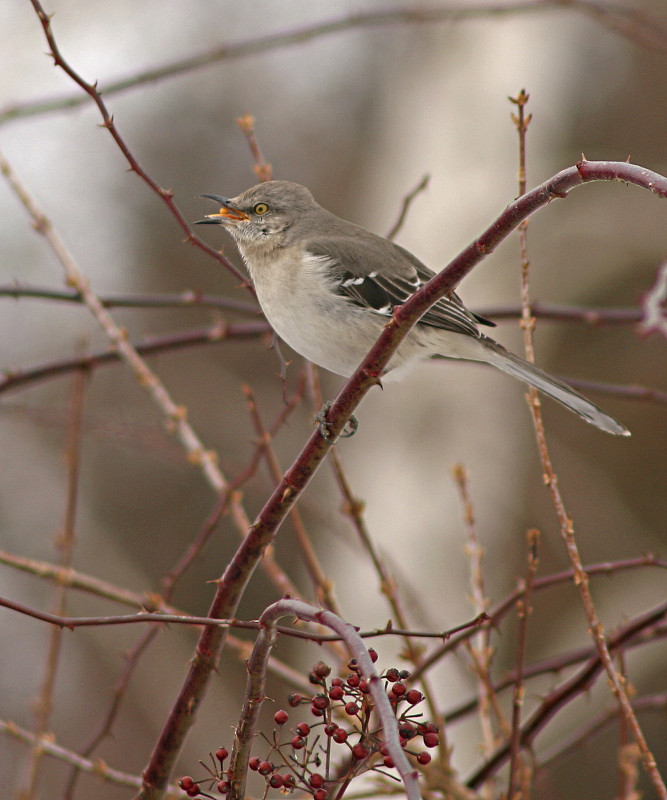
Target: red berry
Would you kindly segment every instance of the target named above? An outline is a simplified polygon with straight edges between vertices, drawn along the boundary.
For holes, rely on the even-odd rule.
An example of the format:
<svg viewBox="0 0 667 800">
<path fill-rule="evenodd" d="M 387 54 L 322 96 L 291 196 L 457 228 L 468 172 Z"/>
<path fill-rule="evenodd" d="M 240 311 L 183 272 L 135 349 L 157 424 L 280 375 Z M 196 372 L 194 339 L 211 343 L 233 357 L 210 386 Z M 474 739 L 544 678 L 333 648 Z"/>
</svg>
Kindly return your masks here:
<svg viewBox="0 0 667 800">
<path fill-rule="evenodd" d="M 273 774 L 269 780 L 269 785 L 273 788 L 281 788 L 284 784 L 282 775 L 275 773 L 277 774 Z"/>
<path fill-rule="evenodd" d="M 222 794 L 227 794 L 230 790 L 230 785 L 228 781 L 222 780 L 218 782 L 217 787 L 218 792 Z"/>
<path fill-rule="evenodd" d="M 322 710 L 326 709 L 330 705 L 330 701 L 327 695 L 323 694 L 317 694 L 312 699 L 312 707 Z"/>
<path fill-rule="evenodd" d="M 261 762 L 261 759 L 258 757 L 251 757 L 249 760 L 248 765 L 250 770 L 256 771 L 258 770 Z"/>
<path fill-rule="evenodd" d="M 321 788 L 314 792 L 313 796 L 313 800 L 326 800 L 327 796 L 328 793 L 327 793 L 326 789 Z"/>
<path fill-rule="evenodd" d="M 273 765 L 267 761 L 261 761 L 258 768 L 259 773 L 263 775 L 267 775 L 272 773 L 274 769 Z"/>
<path fill-rule="evenodd" d="M 432 756 L 427 752 L 420 752 L 417 756 L 417 760 L 419 764 L 424 765 L 430 763 Z"/>
<path fill-rule="evenodd" d="M 415 726 L 408 721 L 404 721 L 399 724 L 399 734 L 402 739 L 408 740 L 414 737 L 416 733 Z"/>
<path fill-rule="evenodd" d="M 195 782 L 193 778 L 189 776 L 185 776 L 179 780 L 179 784 L 180 788 L 186 791 L 190 790 L 195 784 Z"/>
<path fill-rule="evenodd" d="M 385 676 L 386 680 L 393 683 L 400 679 L 400 675 L 399 671 L 395 668 L 391 668 L 386 671 Z"/>
<path fill-rule="evenodd" d="M 274 722 L 278 725 L 283 725 L 287 722 L 289 717 L 288 713 L 284 710 L 280 710 L 275 713 L 274 718 Z"/>
<path fill-rule="evenodd" d="M 296 727 L 296 732 L 299 736 L 303 737 L 307 737 L 310 732 L 310 726 L 304 722 L 300 722 Z"/>
<path fill-rule="evenodd" d="M 298 750 L 303 749 L 305 745 L 305 739 L 299 736 L 294 736 L 291 741 L 291 745 L 293 749 Z"/>
<path fill-rule="evenodd" d="M 348 669 L 352 671 L 357 672 L 359 671 L 359 667 L 358 662 L 356 658 L 351 658 L 347 665 Z"/>
<path fill-rule="evenodd" d="M 338 729 L 338 725 L 335 723 L 328 723 L 324 728 L 325 735 L 331 738 Z"/>
<path fill-rule="evenodd" d="M 430 748 L 437 747 L 439 743 L 439 739 L 437 733 L 430 732 L 423 735 L 423 740 L 426 747 Z"/>
<path fill-rule="evenodd" d="M 378 658 L 378 654 L 373 648 L 369 648 L 368 653 L 373 663 L 377 662 Z"/>
<path fill-rule="evenodd" d="M 362 679 L 359 683 L 359 691 L 363 694 L 368 694 L 370 690 L 369 689 L 368 683 L 369 682 L 364 679 Z"/>
<path fill-rule="evenodd" d="M 297 707 L 301 704 L 302 700 L 301 694 L 297 693 L 291 693 L 288 698 L 288 702 L 291 707 Z"/>
<path fill-rule="evenodd" d="M 412 705 L 416 705 L 423 700 L 423 696 L 421 692 L 415 689 L 412 689 L 407 692 L 406 697 L 407 701 Z"/>
<path fill-rule="evenodd" d="M 360 679 L 359 675 L 353 673 L 353 674 L 348 675 L 346 681 L 349 687 L 354 688 L 358 687 L 361 679 Z"/>
<path fill-rule="evenodd" d="M 333 740 L 337 743 L 343 743 L 347 740 L 348 736 L 347 731 L 339 727 L 332 736 Z"/>
<path fill-rule="evenodd" d="M 355 716 L 359 712 L 359 708 L 357 704 L 353 702 L 350 702 L 345 705 L 345 713 L 350 716 Z"/>
<path fill-rule="evenodd" d="M 399 697 L 403 696 L 406 692 L 406 687 L 403 683 L 397 682 L 391 686 L 391 692 L 395 697 Z"/>
<path fill-rule="evenodd" d="M 311 713 L 313 716 L 320 717 L 324 716 L 324 710 L 314 707 L 316 706 L 311 706 Z"/>
<path fill-rule="evenodd" d="M 383 760 L 384 767 L 391 768 L 395 767 L 393 759 L 389 756 L 385 756 Z"/>
<path fill-rule="evenodd" d="M 344 683 L 343 679 L 339 677 L 336 677 L 331 680 L 331 686 L 342 686 L 345 684 Z"/>
<path fill-rule="evenodd" d="M 331 667 L 324 663 L 320 661 L 314 665 L 312 669 L 312 673 L 319 678 L 324 678 L 328 677 L 331 672 Z"/>
<path fill-rule="evenodd" d="M 342 700 L 345 694 L 344 689 L 340 686 L 332 686 L 329 692 L 329 698 L 332 700 Z"/>
<path fill-rule="evenodd" d="M 283 785 L 288 788 L 294 787 L 295 783 L 296 783 L 294 775 L 290 773 L 287 773 L 282 776 L 283 780 Z"/>
<path fill-rule="evenodd" d="M 324 778 L 320 773 L 314 773 L 310 775 L 309 782 L 310 786 L 315 789 L 321 788 L 324 784 Z"/>
<path fill-rule="evenodd" d="M 352 754 L 355 759 L 360 760 L 367 758 L 369 754 L 369 751 L 363 744 L 359 743 L 352 748 Z"/>
<path fill-rule="evenodd" d="M 200 787 L 198 783 L 195 783 L 190 789 L 186 791 L 186 794 L 191 797 L 195 797 L 200 794 Z"/>
<path fill-rule="evenodd" d="M 217 749 L 215 754 L 217 759 L 221 762 L 223 762 L 228 756 L 229 755 L 227 749 L 224 748 L 224 747 Z"/>
</svg>

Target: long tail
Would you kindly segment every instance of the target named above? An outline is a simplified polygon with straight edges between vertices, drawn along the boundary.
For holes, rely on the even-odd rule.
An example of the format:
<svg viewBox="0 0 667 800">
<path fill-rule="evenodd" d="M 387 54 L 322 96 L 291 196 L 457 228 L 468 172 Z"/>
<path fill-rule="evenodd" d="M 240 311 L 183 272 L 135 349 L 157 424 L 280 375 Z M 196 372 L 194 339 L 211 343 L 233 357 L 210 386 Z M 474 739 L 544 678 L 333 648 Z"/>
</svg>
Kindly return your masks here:
<svg viewBox="0 0 667 800">
<path fill-rule="evenodd" d="M 487 363 L 516 378 L 527 383 L 580 416 L 588 422 L 602 430 L 614 435 L 630 436 L 628 429 L 597 406 L 560 380 L 548 374 L 509 351 L 491 339 L 484 337 L 483 341 Z"/>
</svg>

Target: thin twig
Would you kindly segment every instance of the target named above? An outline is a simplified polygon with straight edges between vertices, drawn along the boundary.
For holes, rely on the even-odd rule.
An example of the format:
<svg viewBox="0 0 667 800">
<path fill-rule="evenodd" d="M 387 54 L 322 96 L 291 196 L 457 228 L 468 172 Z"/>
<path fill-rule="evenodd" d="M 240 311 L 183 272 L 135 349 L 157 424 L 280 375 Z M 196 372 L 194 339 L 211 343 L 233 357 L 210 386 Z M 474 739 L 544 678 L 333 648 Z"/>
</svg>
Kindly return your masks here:
<svg viewBox="0 0 667 800">
<path fill-rule="evenodd" d="M 333 592 L 333 585 L 326 576 L 311 542 L 301 516 L 297 508 L 293 508 L 290 513 L 290 518 L 306 569 L 313 583 L 318 603 L 340 615 L 338 604 Z M 258 437 L 257 446 L 261 451 L 269 468 L 274 483 L 279 483 L 283 474 L 276 455 L 271 443 L 272 435 L 264 426 L 252 390 L 248 385 L 244 385 L 243 390 L 252 422 Z M 342 657 L 341 653 L 337 654 Z"/>
<path fill-rule="evenodd" d="M 64 270 L 66 282 L 80 293 L 89 309 L 121 357 L 131 369 L 140 386 L 144 387 L 165 416 L 167 427 L 175 432 L 186 452 L 189 462 L 199 467 L 211 487 L 218 493 L 224 490 L 226 482 L 217 465 L 217 456 L 211 451 L 206 450 L 193 428 L 187 421 L 185 409 L 174 402 L 162 383 L 128 341 L 127 333 L 116 324 L 107 310 L 103 307 L 63 241 L 53 227 L 50 221 L 39 208 L 5 158 L 0 153 L 0 169 L 14 192 L 28 212 L 38 232 L 43 235 Z"/>
<path fill-rule="evenodd" d="M 270 163 L 266 162 L 263 155 L 254 129 L 255 119 L 251 114 L 246 114 L 236 120 L 238 126 L 245 136 L 251 151 L 254 163 L 253 169 L 260 182 L 264 182 L 272 180 L 272 168 Z"/>
<path fill-rule="evenodd" d="M 241 301 L 226 297 L 205 294 L 197 290 L 185 290 L 175 294 L 141 293 L 100 295 L 99 299 L 104 308 L 140 308 L 144 309 L 157 308 L 207 308 L 233 312 L 256 317 L 262 313 L 256 304 Z M 16 282 L 0 285 L 0 296 L 10 297 L 15 299 L 28 298 L 83 304 L 84 300 L 81 294 L 74 289 L 45 287 Z"/>
<path fill-rule="evenodd" d="M 46 754 L 56 758 L 60 761 L 76 766 L 79 770 L 95 776 L 106 782 L 115 785 L 137 788 L 140 784 L 140 780 L 138 776 L 118 771 L 109 767 L 101 760 L 92 760 L 81 757 L 80 755 L 57 744 L 51 734 L 37 738 L 31 733 L 21 728 L 12 722 L 0 720 L 0 732 L 7 734 L 33 747 L 38 747 Z M 183 795 L 176 786 L 170 785 L 165 788 L 175 797 Z"/>
<path fill-rule="evenodd" d="M 625 719 L 640 750 L 644 768 L 657 794 L 663 800 L 667 800 L 667 790 L 632 707 L 625 682 L 614 666 L 601 622 L 597 614 L 575 537 L 573 522 L 567 511 L 562 498 L 548 449 L 539 400 L 536 390 L 530 387 L 528 396 L 544 478 L 559 523 L 561 535 L 574 572 L 574 582 L 579 591 L 589 627 L 590 634 L 597 648 L 601 662 L 608 676 L 613 693 L 619 703 Z M 532 337 L 534 321 L 530 315 L 530 301 L 528 289 L 529 264 L 526 247 L 526 222 L 522 221 L 519 228 L 522 268 L 522 326 L 528 361 L 534 360 Z M 523 91 L 516 100 L 520 112 L 516 120 L 521 142 L 525 135 L 525 129 L 531 118 L 524 118 L 522 111 L 529 97 Z"/>
<path fill-rule="evenodd" d="M 539 706 L 522 727 L 520 741 L 522 748 L 531 748 L 537 735 L 554 715 L 568 703 L 591 687 L 600 674 L 608 671 L 597 647 L 595 652 L 578 672 L 544 697 Z M 608 650 L 613 652 L 625 646 L 639 634 L 663 622 L 667 617 L 667 602 L 639 616 L 608 638 Z M 510 745 L 506 742 L 467 780 L 467 785 L 474 789 L 496 773 L 509 757 Z"/>
<path fill-rule="evenodd" d="M 211 326 L 157 336 L 151 336 L 130 345 L 139 355 L 146 356 L 175 351 L 187 348 L 228 341 L 251 339 L 257 339 L 270 331 L 268 324 L 264 320 L 250 323 L 217 323 Z M 91 371 L 99 366 L 106 366 L 120 362 L 122 357 L 115 346 L 92 354 L 54 360 L 22 369 L 6 370 L 0 381 L 0 393 L 28 386 L 36 382 L 58 377 L 81 370 Z"/>
<path fill-rule="evenodd" d="M 639 328 L 642 333 L 646 334 L 658 332 L 667 339 L 667 260 L 659 267 L 654 284 L 646 294 L 643 301 L 643 318 Z"/>
<path fill-rule="evenodd" d="M 494 692 L 490 675 L 493 655 L 493 649 L 490 643 L 490 628 L 483 628 L 478 635 L 463 643 L 467 647 L 478 686 L 478 713 L 482 735 L 482 752 L 490 755 L 497 744 L 491 714 L 492 709 L 496 711 L 496 716 L 501 724 L 504 720 Z M 463 519 L 466 535 L 465 553 L 470 563 L 471 597 L 474 611 L 479 614 L 488 614 L 489 600 L 485 593 L 482 566 L 484 551 L 477 536 L 474 509 L 468 486 L 469 474 L 462 464 L 458 464 L 451 470 L 458 489 L 463 509 Z M 492 787 L 487 787 L 490 793 Z"/>
<path fill-rule="evenodd" d="M 163 188 L 143 169 L 120 133 L 98 89 L 97 82 L 88 82 L 81 77 L 62 55 L 53 34 L 50 17 L 44 10 L 39 0 L 30 0 L 40 22 L 49 48 L 49 54 L 55 63 L 96 105 L 102 118 L 102 127 L 106 128 L 131 169 L 165 204 L 186 237 L 186 242 L 198 248 L 213 257 L 239 280 L 241 284 L 252 291 L 248 278 L 241 272 L 221 252 L 216 250 L 196 236 L 176 205 L 171 191 Z M 74 284 L 74 288 L 80 291 L 81 287 Z"/>
<path fill-rule="evenodd" d="M 404 225 L 409 210 L 416 197 L 426 189 L 431 177 L 427 174 L 422 177 L 420 182 L 403 199 L 398 218 L 386 235 L 386 239 L 393 240 Z"/>
<path fill-rule="evenodd" d="M 58 566 L 65 571 L 69 570 L 73 562 L 75 539 L 75 524 L 79 482 L 82 436 L 83 413 L 87 376 L 85 372 L 81 371 L 75 376 L 72 389 L 72 404 L 66 451 L 67 467 L 67 497 L 63 527 L 56 535 L 55 548 L 58 555 Z M 46 665 L 39 697 L 34 704 L 35 714 L 34 738 L 37 743 L 48 733 L 53 706 L 53 699 L 62 645 L 63 629 L 55 626 L 51 628 Z M 40 774 L 40 766 L 44 753 L 38 745 L 31 748 L 23 788 L 20 793 L 28 797 L 36 796 Z M 55 584 L 52 608 L 54 614 L 61 615 L 65 613 L 68 590 L 67 586 Z"/>
<path fill-rule="evenodd" d="M 625 9 L 614 3 L 589 0 L 522 0 L 518 2 L 502 2 L 423 8 L 409 6 L 388 11 L 384 10 L 364 11 L 282 32 L 274 33 L 233 43 L 228 43 L 207 51 L 167 62 L 151 69 L 143 70 L 124 78 L 106 82 L 102 90 L 106 97 L 172 77 L 218 64 L 224 61 L 247 57 L 274 50 L 303 44 L 320 38 L 361 28 L 369 29 L 392 25 L 430 25 L 484 17 L 517 15 L 545 11 L 562 10 L 566 13 L 577 12 L 588 15 L 604 27 L 642 47 L 664 52 L 667 48 L 667 26 L 663 18 L 655 14 Z M 76 108 L 90 101 L 90 96 L 73 93 L 56 98 L 39 99 L 22 103 L 13 103 L 0 110 L 0 124 L 14 120 Z"/>
</svg>

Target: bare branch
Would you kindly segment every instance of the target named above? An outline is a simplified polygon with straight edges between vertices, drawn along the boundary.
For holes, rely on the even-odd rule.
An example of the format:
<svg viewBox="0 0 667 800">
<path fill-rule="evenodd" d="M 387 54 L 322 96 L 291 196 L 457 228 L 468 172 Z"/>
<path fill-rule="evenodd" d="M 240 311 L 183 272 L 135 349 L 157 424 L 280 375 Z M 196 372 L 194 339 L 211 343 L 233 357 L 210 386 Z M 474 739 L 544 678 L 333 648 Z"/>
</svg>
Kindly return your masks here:
<svg viewBox="0 0 667 800">
<path fill-rule="evenodd" d="M 103 91 L 107 97 L 162 80 L 230 60 L 247 57 L 277 49 L 300 45 L 316 39 L 361 28 L 368 29 L 392 25 L 429 25 L 496 16 L 522 15 L 542 11 L 564 10 L 566 14 L 573 11 L 587 15 L 608 29 L 640 46 L 662 52 L 667 51 L 667 25 L 661 16 L 625 9 L 614 3 L 591 0 L 525 0 L 518 2 L 502 2 L 424 8 L 406 7 L 392 10 L 366 11 L 284 32 L 280 32 L 224 45 L 208 51 L 168 62 L 158 67 L 140 71 L 128 77 L 105 83 Z M 13 120 L 76 108 L 90 101 L 90 96 L 73 93 L 57 98 L 40 99 L 23 103 L 14 103 L 0 110 L 0 126 Z"/>
</svg>

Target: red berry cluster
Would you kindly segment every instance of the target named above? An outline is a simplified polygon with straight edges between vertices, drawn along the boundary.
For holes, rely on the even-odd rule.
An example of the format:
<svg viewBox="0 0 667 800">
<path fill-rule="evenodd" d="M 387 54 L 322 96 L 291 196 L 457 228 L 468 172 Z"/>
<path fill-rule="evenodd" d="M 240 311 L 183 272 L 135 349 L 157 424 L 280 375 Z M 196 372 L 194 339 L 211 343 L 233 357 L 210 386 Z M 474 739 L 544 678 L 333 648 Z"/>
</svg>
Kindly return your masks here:
<svg viewBox="0 0 667 800">
<path fill-rule="evenodd" d="M 331 668 L 320 661 L 314 665 L 309 675 L 309 682 L 318 688 L 314 695 L 291 694 L 287 701 L 292 708 L 308 706 L 313 720 L 300 722 L 290 729 L 288 738 L 281 735 L 291 716 L 286 709 L 279 709 L 274 716 L 275 728 L 272 739 L 264 736 L 270 748 L 265 758 L 251 757 L 248 767 L 266 780 L 266 789 L 280 789 L 283 794 L 290 793 L 296 788 L 303 790 L 317 800 L 326 800 L 333 792 L 334 787 L 367 770 L 390 769 L 395 766 L 382 739 L 382 733 L 374 713 L 374 704 L 368 681 L 362 674 L 356 660 L 352 659 L 348 664 L 348 675 L 329 679 Z M 434 724 L 420 720 L 421 715 L 413 710 L 424 698 L 417 689 L 408 689 L 405 682 L 409 677 L 409 672 L 391 667 L 381 675 L 398 722 L 401 744 L 419 765 L 427 765 L 432 758 L 427 751 L 414 752 L 407 744 L 420 738 L 427 749 L 439 744 L 438 729 Z M 179 784 L 189 797 L 212 797 L 201 790 L 200 783 L 210 782 L 222 796 L 229 792 L 229 774 L 222 767 L 228 751 L 222 748 L 215 753 L 221 768 L 210 772 L 210 777 L 198 783 L 189 777 L 182 778 Z M 337 754 L 336 781 L 319 772 L 323 764 L 331 764 Z M 372 648 L 369 652 L 373 661 L 377 661 L 377 654 Z M 340 766 L 341 757 L 345 758 L 347 765 Z M 336 744 L 343 748 L 334 753 Z"/>
<path fill-rule="evenodd" d="M 219 794 L 224 795 L 228 794 L 230 787 L 229 781 L 230 777 L 229 772 L 223 769 L 224 763 L 229 754 L 226 748 L 222 747 L 216 750 L 215 754 L 215 758 L 220 765 L 219 769 L 216 762 L 212 756 L 213 764 L 213 768 L 205 767 L 209 771 L 209 776 L 202 781 L 211 784 L 212 789 L 214 784 Z M 180 779 L 179 784 L 180 788 L 183 789 L 188 797 L 197 797 L 212 798 L 212 796 L 202 791 L 200 783 L 196 781 L 190 776 L 185 776 Z"/>
</svg>

